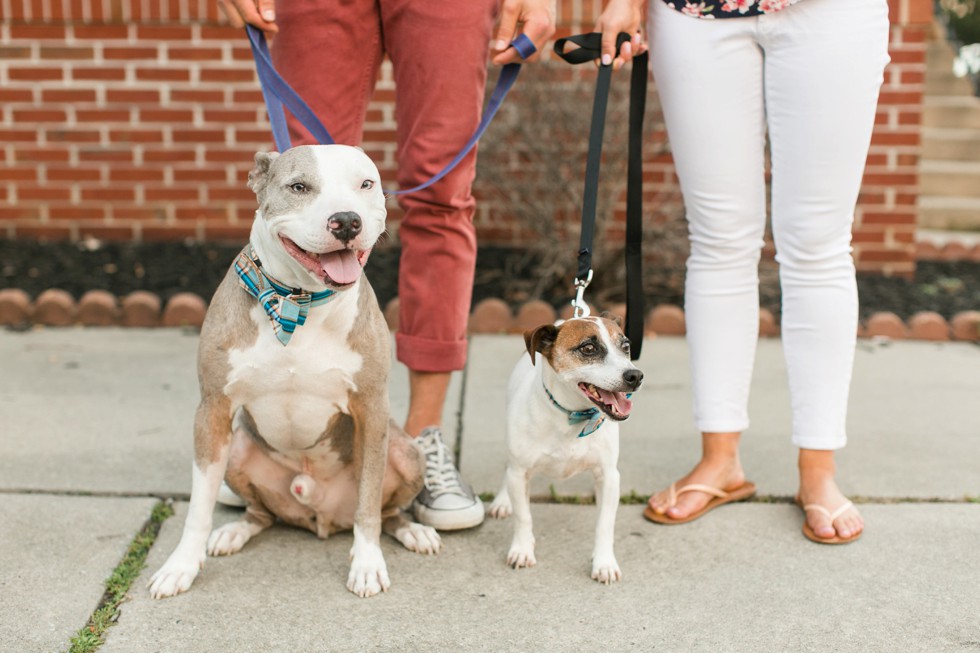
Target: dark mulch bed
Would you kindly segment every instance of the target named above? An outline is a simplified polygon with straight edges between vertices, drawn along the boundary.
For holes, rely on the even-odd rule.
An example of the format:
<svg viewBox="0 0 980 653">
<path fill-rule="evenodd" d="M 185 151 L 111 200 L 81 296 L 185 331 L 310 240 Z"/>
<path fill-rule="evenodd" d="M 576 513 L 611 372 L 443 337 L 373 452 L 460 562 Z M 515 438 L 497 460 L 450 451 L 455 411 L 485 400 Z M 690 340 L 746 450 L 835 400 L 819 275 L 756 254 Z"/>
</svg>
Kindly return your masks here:
<svg viewBox="0 0 980 653">
<path fill-rule="evenodd" d="M 159 294 L 164 301 L 177 292 L 189 291 L 209 299 L 239 250 L 241 245 L 165 243 L 47 243 L 1 240 L 0 245 L 0 288 L 21 288 L 34 297 L 45 289 L 60 288 L 79 298 L 85 291 L 97 289 L 123 296 L 135 290 L 146 290 Z M 876 311 L 891 311 L 906 319 L 918 311 L 936 311 L 948 319 L 959 311 L 980 309 L 980 262 L 919 262 L 914 280 L 864 275 L 858 278 L 862 318 Z M 503 248 L 484 247 L 478 255 L 474 302 L 493 296 L 511 299 L 521 294 L 508 286 L 507 279 L 519 274 L 533 275 L 533 265 L 527 264 L 525 253 Z M 397 294 L 397 276 L 398 248 L 388 246 L 376 249 L 368 265 L 368 273 L 382 306 Z M 779 303 L 778 285 L 771 270 L 763 277 L 761 292 L 763 305 L 778 313 Z M 648 298 L 649 305 L 665 303 L 682 304 L 682 287 L 660 287 L 657 296 Z M 556 289 L 546 300 L 558 307 L 568 300 L 564 289 Z M 501 274 L 500 270 L 513 270 L 508 274 Z"/>
</svg>

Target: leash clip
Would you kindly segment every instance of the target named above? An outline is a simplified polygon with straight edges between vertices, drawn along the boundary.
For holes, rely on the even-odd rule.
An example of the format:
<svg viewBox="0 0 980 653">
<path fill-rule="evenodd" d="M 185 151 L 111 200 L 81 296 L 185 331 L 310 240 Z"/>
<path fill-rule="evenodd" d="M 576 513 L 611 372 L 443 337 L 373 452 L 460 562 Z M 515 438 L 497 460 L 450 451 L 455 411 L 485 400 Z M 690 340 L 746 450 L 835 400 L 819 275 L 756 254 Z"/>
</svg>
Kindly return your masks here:
<svg viewBox="0 0 980 653">
<path fill-rule="evenodd" d="M 573 318 L 589 317 L 590 313 L 589 307 L 583 298 L 585 289 L 589 286 L 593 277 L 593 271 L 590 267 L 586 280 L 582 280 L 577 278 L 573 281 L 576 289 L 576 294 L 575 299 L 571 301 L 571 305 L 574 307 Z"/>
</svg>

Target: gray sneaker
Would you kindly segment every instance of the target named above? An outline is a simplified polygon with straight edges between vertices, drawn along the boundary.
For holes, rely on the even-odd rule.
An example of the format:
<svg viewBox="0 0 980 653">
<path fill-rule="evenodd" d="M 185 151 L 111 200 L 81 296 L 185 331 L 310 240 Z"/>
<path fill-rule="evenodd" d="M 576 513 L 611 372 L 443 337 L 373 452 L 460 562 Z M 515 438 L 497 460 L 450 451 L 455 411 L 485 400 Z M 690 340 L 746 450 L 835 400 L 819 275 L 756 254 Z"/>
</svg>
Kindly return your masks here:
<svg viewBox="0 0 980 653">
<path fill-rule="evenodd" d="M 414 513 L 419 522 L 439 530 L 455 530 L 475 527 L 484 521 L 484 507 L 482 501 L 474 493 L 468 484 L 463 482 L 453 460 L 453 455 L 443 442 L 439 427 L 428 427 L 416 438 L 416 443 L 423 453 L 425 458 L 424 486 L 413 503 Z"/>
</svg>

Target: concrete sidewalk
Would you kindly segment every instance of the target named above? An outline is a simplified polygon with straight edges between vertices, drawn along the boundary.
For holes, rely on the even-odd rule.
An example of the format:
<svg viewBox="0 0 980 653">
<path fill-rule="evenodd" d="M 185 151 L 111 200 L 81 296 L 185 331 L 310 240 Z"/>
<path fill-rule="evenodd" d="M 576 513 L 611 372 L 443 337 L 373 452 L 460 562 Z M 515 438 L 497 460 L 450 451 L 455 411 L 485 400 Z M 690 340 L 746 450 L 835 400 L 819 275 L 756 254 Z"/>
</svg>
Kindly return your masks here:
<svg viewBox="0 0 980 653">
<path fill-rule="evenodd" d="M 424 558 L 383 540 L 393 588 L 384 595 L 361 601 L 344 589 L 351 536 L 343 533 L 323 542 L 304 531 L 275 526 L 230 558 L 210 559 L 189 593 L 163 601 L 149 600 L 144 585 L 179 539 L 190 485 L 191 426 L 197 398 L 194 332 L 105 328 L 0 332 L 0 519 L 0 651 L 63 651 L 97 606 L 106 580 L 160 497 L 175 497 L 176 515 L 167 520 L 102 649 L 107 652 L 406 651 L 441 649 L 467 651 L 980 651 L 980 348 L 972 344 L 905 342 L 877 345 L 862 340 L 857 355 L 849 421 L 850 444 L 840 457 L 841 486 L 859 501 L 869 527 L 861 542 L 841 548 L 810 544 L 800 533 L 801 513 L 788 502 L 795 489 L 795 452 L 789 441 L 789 402 L 779 341 L 760 341 L 743 462 L 761 492 L 756 502 L 727 507 L 684 527 L 661 527 L 643 521 L 640 505 L 623 505 L 617 518 L 616 547 L 624 581 L 605 588 L 588 579 L 595 506 L 540 502 L 533 505 L 538 567 L 514 572 L 504 564 L 512 524 L 492 520 L 471 531 L 445 534 L 442 554 Z M 622 493 L 646 495 L 684 473 L 697 456 L 684 340 L 659 338 L 647 341 L 640 365 L 647 378 L 621 434 Z M 469 367 L 455 379 L 444 422 L 451 439 L 458 441 L 464 475 L 481 492 L 496 492 L 505 464 L 503 421 L 505 377 L 523 349 L 520 337 L 473 337 Z M 588 477 L 559 483 L 537 478 L 532 491 L 540 498 L 591 494 Z M 392 380 L 392 412 L 400 419 L 407 407 L 407 373 L 397 365 Z M 235 518 L 235 511 L 218 508 L 216 525 Z"/>
</svg>

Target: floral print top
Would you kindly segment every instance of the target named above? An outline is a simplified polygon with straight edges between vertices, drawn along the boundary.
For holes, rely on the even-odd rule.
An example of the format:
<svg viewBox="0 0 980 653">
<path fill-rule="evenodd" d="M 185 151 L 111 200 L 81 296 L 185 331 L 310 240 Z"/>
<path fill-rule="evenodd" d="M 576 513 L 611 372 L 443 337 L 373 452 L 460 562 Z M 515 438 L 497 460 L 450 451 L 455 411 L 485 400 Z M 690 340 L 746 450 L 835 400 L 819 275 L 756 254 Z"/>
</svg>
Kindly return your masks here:
<svg viewBox="0 0 980 653">
<path fill-rule="evenodd" d="M 796 3 L 800 0 L 705 0 L 701 1 L 685 0 L 664 0 L 670 8 L 680 11 L 685 14 L 704 19 L 744 17 L 772 13 Z"/>
</svg>

